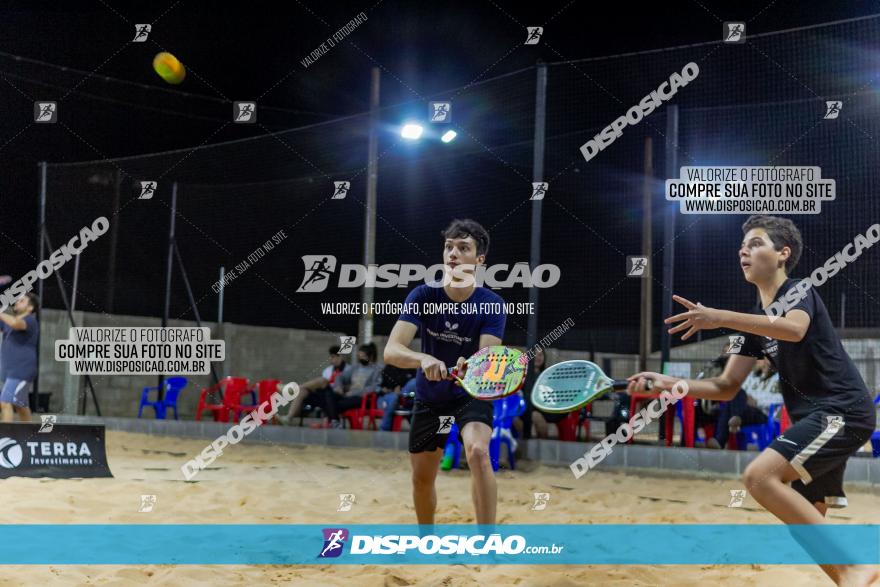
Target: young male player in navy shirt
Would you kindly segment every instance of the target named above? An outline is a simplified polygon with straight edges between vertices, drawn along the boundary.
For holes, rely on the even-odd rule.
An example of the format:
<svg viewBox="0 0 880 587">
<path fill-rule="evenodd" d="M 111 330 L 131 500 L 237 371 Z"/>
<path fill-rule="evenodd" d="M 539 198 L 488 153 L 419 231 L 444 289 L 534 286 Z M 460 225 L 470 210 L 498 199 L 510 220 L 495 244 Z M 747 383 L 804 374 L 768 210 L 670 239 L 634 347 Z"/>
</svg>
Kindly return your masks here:
<svg viewBox="0 0 880 587">
<path fill-rule="evenodd" d="M 790 220 L 768 216 L 751 216 L 742 227 L 744 236 L 738 255 L 745 279 L 756 286 L 761 301 L 749 314 L 715 309 L 673 295 L 688 311 L 666 319 L 665 324 L 680 323 L 669 330 L 670 334 L 687 330 L 682 340 L 703 329 L 726 328 L 740 332 L 743 337 L 738 354 L 732 354 L 721 376 L 702 380 L 688 380 L 689 397 L 729 402 L 734 397 L 758 358 L 767 358 L 778 371 L 782 395 L 793 425 L 750 463 L 744 474 L 744 483 L 754 499 L 786 524 L 823 524 L 826 510 L 847 505 L 842 483 L 847 460 L 868 442 L 875 427 L 875 412 L 869 391 L 836 333 L 827 310 L 815 288 L 806 289 L 802 298 L 794 292 L 786 296 L 801 281 L 788 277 L 800 258 L 803 245 L 799 230 Z M 819 565 L 837 585 L 869 585 L 880 577 L 870 565 Z M 653 380 L 653 389 L 670 389 L 679 379 L 646 371 L 630 377 L 629 392 L 643 392 L 646 378 Z M 771 320 L 765 309 L 777 300 L 785 300 L 790 308 L 784 315 Z"/>
<path fill-rule="evenodd" d="M 485 261 L 489 245 L 489 235 L 481 225 L 470 219 L 453 221 L 443 233 L 445 239 L 443 257 L 447 277 L 442 284 L 423 284 L 414 289 L 406 299 L 407 308 L 420 311 L 402 313 L 392 331 L 384 351 L 384 362 L 403 369 L 417 368 L 416 395 L 409 440 L 412 470 L 413 496 L 418 524 L 433 525 L 436 506 L 435 480 L 450 428 L 449 416 L 454 417 L 465 452 L 472 479 L 472 492 L 477 524 L 495 524 L 497 489 L 489 452 L 493 421 L 492 402 L 475 400 L 446 376 L 454 365 L 461 370 L 464 360 L 482 348 L 501 344 L 506 320 L 503 310 L 503 300 L 490 290 L 475 286 L 474 280 L 460 280 L 451 271 L 462 265 L 456 273 L 463 271 L 470 273 Z M 502 309 L 496 313 L 472 313 L 464 312 L 422 313 L 428 304 L 466 304 L 471 307 Z M 409 347 L 417 332 L 421 340 L 421 352 L 412 351 Z"/>
</svg>

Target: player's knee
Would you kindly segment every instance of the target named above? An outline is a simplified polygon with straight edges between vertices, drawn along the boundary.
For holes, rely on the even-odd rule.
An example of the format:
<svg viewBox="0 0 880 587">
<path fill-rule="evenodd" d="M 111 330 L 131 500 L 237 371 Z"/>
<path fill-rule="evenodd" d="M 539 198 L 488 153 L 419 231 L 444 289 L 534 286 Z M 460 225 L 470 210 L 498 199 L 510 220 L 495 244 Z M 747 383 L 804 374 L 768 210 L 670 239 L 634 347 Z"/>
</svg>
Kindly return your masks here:
<svg viewBox="0 0 880 587">
<path fill-rule="evenodd" d="M 742 480 L 744 485 L 749 492 L 753 494 L 761 491 L 762 485 L 773 481 L 772 476 L 758 462 L 751 462 L 746 468 L 743 474 Z"/>
<path fill-rule="evenodd" d="M 489 461 L 489 453 L 488 446 L 483 443 L 474 442 L 465 444 L 465 449 L 469 465 L 474 464 L 478 464 Z"/>
</svg>

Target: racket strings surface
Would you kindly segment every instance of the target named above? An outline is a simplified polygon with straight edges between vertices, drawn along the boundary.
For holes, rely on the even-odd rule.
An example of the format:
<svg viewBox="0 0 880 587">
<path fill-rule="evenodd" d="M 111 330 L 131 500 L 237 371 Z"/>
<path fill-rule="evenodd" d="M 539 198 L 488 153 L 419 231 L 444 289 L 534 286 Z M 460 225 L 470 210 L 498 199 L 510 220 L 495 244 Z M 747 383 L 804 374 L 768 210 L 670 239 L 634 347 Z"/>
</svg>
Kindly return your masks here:
<svg viewBox="0 0 880 587">
<path fill-rule="evenodd" d="M 569 385 L 572 385 L 571 379 L 575 378 L 583 380 L 587 378 L 590 373 L 590 370 L 580 365 L 563 366 L 547 377 L 548 386 L 552 386 L 552 389 L 539 389 L 542 400 L 548 403 L 559 403 L 566 404 L 581 396 L 585 395 L 585 391 L 579 381 L 570 387 L 558 387 L 559 384 L 553 385 L 556 381 L 563 380 Z"/>
<path fill-rule="evenodd" d="M 491 352 L 478 354 L 474 358 L 479 358 L 478 362 L 469 368 L 464 379 L 470 389 L 474 391 L 478 396 L 489 397 L 506 394 L 519 388 L 514 380 L 523 379 L 517 376 L 519 371 L 525 371 L 525 366 L 517 364 L 516 360 L 521 354 L 505 348 L 503 352 Z M 489 372 L 498 373 L 497 377 L 491 380 L 484 375 Z"/>
<path fill-rule="evenodd" d="M 533 402 L 539 409 L 563 413 L 577 408 L 588 403 L 594 398 L 602 394 L 605 389 L 611 385 L 611 380 L 604 375 L 599 367 L 589 361 L 573 361 L 560 363 L 552 366 L 540 376 L 532 392 Z"/>
</svg>

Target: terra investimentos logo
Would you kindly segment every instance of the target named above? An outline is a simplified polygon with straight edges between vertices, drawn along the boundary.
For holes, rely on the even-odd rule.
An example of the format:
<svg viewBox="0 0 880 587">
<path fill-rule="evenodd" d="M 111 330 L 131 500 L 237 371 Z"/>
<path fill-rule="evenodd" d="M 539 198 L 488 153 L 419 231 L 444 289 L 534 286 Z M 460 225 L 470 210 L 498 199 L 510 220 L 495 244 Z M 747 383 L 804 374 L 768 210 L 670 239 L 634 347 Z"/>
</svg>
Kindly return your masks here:
<svg viewBox="0 0 880 587">
<path fill-rule="evenodd" d="M 0 438 L 0 467 L 8 469 L 16 468 L 21 463 L 23 456 L 22 447 L 14 440 L 8 437 Z"/>
</svg>

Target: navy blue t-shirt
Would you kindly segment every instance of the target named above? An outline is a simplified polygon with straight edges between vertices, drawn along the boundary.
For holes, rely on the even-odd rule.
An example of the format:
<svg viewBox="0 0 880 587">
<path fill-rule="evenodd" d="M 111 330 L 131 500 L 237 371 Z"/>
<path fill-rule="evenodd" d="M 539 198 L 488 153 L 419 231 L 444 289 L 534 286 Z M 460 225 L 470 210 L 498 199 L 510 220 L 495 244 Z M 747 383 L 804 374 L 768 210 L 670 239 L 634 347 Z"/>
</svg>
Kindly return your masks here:
<svg viewBox="0 0 880 587">
<path fill-rule="evenodd" d="M 37 342 L 39 334 L 39 326 L 35 316 L 31 314 L 23 318 L 26 324 L 26 330 L 14 330 L 4 322 L 0 322 L 0 328 L 4 338 L 0 344 L 0 381 L 4 381 L 8 378 L 30 381 L 35 380 L 37 373 Z"/>
<path fill-rule="evenodd" d="M 471 297 L 449 309 L 454 311 L 425 313 L 426 305 L 456 303 L 448 297 L 443 287 L 435 287 L 425 284 L 414 289 L 406 298 L 407 310 L 418 308 L 418 313 L 406 311 L 400 315 L 399 319 L 417 325 L 421 341 L 421 351 L 444 362 L 448 369 L 454 367 L 459 357 L 469 357 L 479 350 L 479 340 L 482 333 L 503 339 L 506 320 L 503 299 L 489 289 L 475 287 Z M 467 396 L 466 392 L 450 380 L 432 382 L 427 380 L 423 371 L 419 369 L 416 376 L 416 399 L 429 403 L 438 403 L 455 400 Z"/>
</svg>

